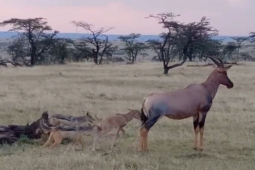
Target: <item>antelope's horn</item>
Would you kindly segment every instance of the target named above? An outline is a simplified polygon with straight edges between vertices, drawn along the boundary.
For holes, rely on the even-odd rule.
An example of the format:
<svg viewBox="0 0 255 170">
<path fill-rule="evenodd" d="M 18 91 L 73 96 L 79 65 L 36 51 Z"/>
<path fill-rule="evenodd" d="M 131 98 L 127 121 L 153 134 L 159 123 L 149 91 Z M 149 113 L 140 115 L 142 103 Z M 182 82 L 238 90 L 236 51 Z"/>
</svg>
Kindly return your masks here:
<svg viewBox="0 0 255 170">
<path fill-rule="evenodd" d="M 216 57 L 214 58 L 218 59 L 222 67 L 224 67 L 224 63 L 223 62 L 220 58 Z"/>
<path fill-rule="evenodd" d="M 222 67 L 223 66 L 219 63 L 221 62 L 218 62 L 216 58 L 208 56 L 208 58 L 210 58 L 218 67 Z"/>
</svg>

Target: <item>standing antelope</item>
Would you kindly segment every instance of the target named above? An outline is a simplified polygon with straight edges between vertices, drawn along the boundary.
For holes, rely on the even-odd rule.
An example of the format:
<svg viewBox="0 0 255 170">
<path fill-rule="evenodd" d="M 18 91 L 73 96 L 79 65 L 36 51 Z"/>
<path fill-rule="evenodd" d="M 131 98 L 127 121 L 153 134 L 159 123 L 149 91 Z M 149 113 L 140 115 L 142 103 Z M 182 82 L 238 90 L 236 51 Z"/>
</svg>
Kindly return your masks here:
<svg viewBox="0 0 255 170">
<path fill-rule="evenodd" d="M 193 122 L 195 135 L 194 144 L 194 149 L 197 150 L 203 151 L 203 142 L 204 126 L 207 113 L 210 109 L 212 105 L 213 100 L 217 92 L 218 88 L 220 84 L 225 85 L 229 89 L 233 88 L 234 85 L 228 77 L 227 75 L 227 71 L 232 65 L 225 67 L 221 59 L 209 57 L 217 66 L 209 76 L 205 82 L 201 84 L 194 84 L 190 85 L 183 89 L 175 91 L 162 93 L 154 93 L 149 95 L 144 99 L 141 111 L 141 116 L 142 126 L 140 129 L 140 141 L 138 151 L 148 151 L 147 140 L 148 133 L 150 129 L 161 117 L 165 116 L 172 119 L 178 120 L 193 117 Z M 200 131 L 200 146 L 198 146 L 198 134 Z"/>
</svg>

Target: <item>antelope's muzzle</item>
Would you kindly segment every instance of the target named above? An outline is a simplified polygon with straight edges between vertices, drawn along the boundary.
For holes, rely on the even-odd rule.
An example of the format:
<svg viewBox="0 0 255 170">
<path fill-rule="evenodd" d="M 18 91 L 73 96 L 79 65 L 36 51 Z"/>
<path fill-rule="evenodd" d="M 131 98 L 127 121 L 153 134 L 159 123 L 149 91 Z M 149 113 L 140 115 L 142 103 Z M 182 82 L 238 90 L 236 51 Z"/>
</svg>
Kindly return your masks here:
<svg viewBox="0 0 255 170">
<path fill-rule="evenodd" d="M 227 86 L 228 89 L 230 89 L 234 87 L 233 81 L 232 83 L 230 80 Z"/>
</svg>

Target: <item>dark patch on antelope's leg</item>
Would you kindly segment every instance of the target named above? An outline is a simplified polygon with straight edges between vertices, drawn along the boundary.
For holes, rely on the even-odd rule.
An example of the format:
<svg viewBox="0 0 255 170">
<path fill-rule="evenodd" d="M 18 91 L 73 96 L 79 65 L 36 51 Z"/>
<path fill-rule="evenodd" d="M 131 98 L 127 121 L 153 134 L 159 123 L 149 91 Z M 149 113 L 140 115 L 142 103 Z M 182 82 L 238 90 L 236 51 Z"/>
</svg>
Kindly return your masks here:
<svg viewBox="0 0 255 170">
<path fill-rule="evenodd" d="M 154 126 L 154 125 L 158 120 L 161 116 L 162 115 L 158 115 L 154 117 L 148 119 L 146 123 L 145 122 L 144 127 L 148 130 L 150 130 L 151 127 Z"/>
<path fill-rule="evenodd" d="M 197 115 L 193 117 L 193 123 L 195 136 L 194 137 L 194 147 L 193 147 L 196 151 L 198 148 L 198 140 L 199 126 L 199 114 L 197 114 Z"/>
<path fill-rule="evenodd" d="M 159 109 L 151 109 L 149 113 L 149 116 L 147 120 L 144 124 L 142 128 L 141 126 L 140 133 L 140 147 L 139 151 L 148 151 L 148 146 L 147 141 L 148 133 L 150 129 L 158 120 L 162 115 L 162 111 Z"/>
<path fill-rule="evenodd" d="M 199 127 L 200 137 L 200 145 L 199 150 L 202 151 L 203 151 L 204 148 L 203 143 L 204 128 L 205 121 L 207 113 L 207 112 L 201 114 L 202 117 L 199 123 Z"/>
</svg>

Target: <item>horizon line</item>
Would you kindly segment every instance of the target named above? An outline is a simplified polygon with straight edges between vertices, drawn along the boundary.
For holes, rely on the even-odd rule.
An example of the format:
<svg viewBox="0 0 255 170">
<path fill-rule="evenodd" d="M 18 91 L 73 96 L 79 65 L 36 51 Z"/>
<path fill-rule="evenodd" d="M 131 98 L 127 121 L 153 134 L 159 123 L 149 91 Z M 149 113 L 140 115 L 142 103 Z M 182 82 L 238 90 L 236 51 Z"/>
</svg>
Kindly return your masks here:
<svg viewBox="0 0 255 170">
<path fill-rule="evenodd" d="M 90 35 L 90 33 L 83 33 L 67 32 L 58 32 L 58 34 L 79 34 Z M 220 35 L 215 35 L 217 36 L 232 37 L 247 37 L 250 35 L 245 36 L 233 35 L 224 35 L 218 34 Z M 149 34 L 135 33 L 136 34 L 141 34 L 141 36 L 158 36 L 161 34 Z M 106 34 L 108 33 L 104 34 L 105 35 L 109 35 L 118 36 L 123 35 L 121 36 L 125 35 L 129 35 L 133 33 L 127 34 L 117 34 L 111 33 L 113 34 Z M 0 33 L 16 33 L 19 31 L 14 32 L 16 31 L 0 31 Z"/>
</svg>

